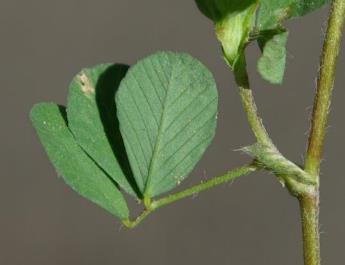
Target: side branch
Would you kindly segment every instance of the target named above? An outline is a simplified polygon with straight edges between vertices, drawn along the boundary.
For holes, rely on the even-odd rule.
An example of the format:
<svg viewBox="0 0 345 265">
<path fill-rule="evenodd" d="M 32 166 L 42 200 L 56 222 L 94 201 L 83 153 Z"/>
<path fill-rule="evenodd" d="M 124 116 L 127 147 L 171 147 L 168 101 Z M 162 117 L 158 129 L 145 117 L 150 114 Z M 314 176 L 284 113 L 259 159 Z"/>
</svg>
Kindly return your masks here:
<svg viewBox="0 0 345 265">
<path fill-rule="evenodd" d="M 246 114 L 249 124 L 258 142 L 264 145 L 269 146 L 275 148 L 263 124 L 262 120 L 259 116 L 257 111 L 257 107 L 255 103 L 252 91 L 250 88 L 248 75 L 246 67 L 245 55 L 243 54 L 238 61 L 234 70 L 236 82 L 239 88 L 239 92 L 244 110 Z"/>
<path fill-rule="evenodd" d="M 156 209 L 176 201 L 196 194 L 200 192 L 214 187 L 224 183 L 235 179 L 241 176 L 246 175 L 259 169 L 253 164 L 250 165 L 246 166 L 235 169 L 228 172 L 222 176 L 215 177 L 185 190 L 168 196 L 152 202 L 151 209 Z"/>
<path fill-rule="evenodd" d="M 249 165 L 245 166 L 232 170 L 228 172 L 224 175 L 212 178 L 199 184 L 187 189 L 177 193 L 169 195 L 160 199 L 152 201 L 147 207 L 134 221 L 126 220 L 122 221 L 124 225 L 128 228 L 133 228 L 139 224 L 143 219 L 155 210 L 161 207 L 193 195 L 206 190 L 235 179 L 241 176 L 246 175 L 259 169 L 254 163 Z"/>
</svg>

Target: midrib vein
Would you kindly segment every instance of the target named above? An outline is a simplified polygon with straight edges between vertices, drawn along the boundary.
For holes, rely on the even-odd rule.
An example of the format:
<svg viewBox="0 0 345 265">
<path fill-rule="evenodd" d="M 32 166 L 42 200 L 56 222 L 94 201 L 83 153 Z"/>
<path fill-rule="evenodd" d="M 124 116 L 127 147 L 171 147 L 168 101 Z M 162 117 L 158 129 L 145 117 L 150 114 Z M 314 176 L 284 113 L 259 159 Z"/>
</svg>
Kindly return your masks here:
<svg viewBox="0 0 345 265">
<path fill-rule="evenodd" d="M 161 117 L 160 116 L 158 132 L 151 160 L 150 161 L 149 166 L 148 175 L 144 192 L 144 197 L 146 197 L 150 198 L 150 193 L 149 195 L 150 190 L 150 186 L 152 179 L 152 172 L 155 165 L 156 157 L 158 153 L 161 140 L 164 119 L 165 113 L 167 108 L 165 106 L 168 96 L 170 90 L 171 80 L 173 80 L 175 66 L 172 63 L 172 68 L 169 81 L 167 86 L 167 90 L 163 101 Z"/>
</svg>

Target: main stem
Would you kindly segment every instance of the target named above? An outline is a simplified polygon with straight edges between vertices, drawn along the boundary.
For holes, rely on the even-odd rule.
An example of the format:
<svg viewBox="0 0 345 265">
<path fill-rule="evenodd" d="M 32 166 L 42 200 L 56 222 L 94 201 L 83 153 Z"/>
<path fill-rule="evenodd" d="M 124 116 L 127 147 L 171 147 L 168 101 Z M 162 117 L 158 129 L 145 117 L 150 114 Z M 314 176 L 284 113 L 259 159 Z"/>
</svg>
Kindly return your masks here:
<svg viewBox="0 0 345 265">
<path fill-rule="evenodd" d="M 311 194 L 305 194 L 299 198 L 301 215 L 302 225 L 303 240 L 304 260 L 304 265 L 320 265 L 320 248 L 319 225 L 319 193 L 318 191 Z"/>
<path fill-rule="evenodd" d="M 324 41 L 323 50 L 321 58 L 320 69 L 312 117 L 311 129 L 305 163 L 305 171 L 315 178 L 318 184 L 319 178 L 320 166 L 325 135 L 325 131 L 327 123 L 331 101 L 337 59 L 341 41 L 341 37 L 345 15 L 345 0 L 333 0 L 330 11 L 326 36 Z M 320 265 L 320 247 L 319 224 L 319 184 L 310 191 L 304 194 L 299 197 L 301 213 L 303 233 L 304 265 Z"/>
<path fill-rule="evenodd" d="M 327 123 L 333 88 L 334 79 L 335 77 L 336 63 L 339 51 L 345 15 L 345 0 L 333 0 L 330 11 L 327 30 L 323 47 L 320 65 L 320 71 L 317 84 L 317 89 L 314 104 L 308 148 L 305 163 L 305 170 L 316 178 L 319 176 L 320 164 L 325 134 L 325 130 Z"/>
</svg>

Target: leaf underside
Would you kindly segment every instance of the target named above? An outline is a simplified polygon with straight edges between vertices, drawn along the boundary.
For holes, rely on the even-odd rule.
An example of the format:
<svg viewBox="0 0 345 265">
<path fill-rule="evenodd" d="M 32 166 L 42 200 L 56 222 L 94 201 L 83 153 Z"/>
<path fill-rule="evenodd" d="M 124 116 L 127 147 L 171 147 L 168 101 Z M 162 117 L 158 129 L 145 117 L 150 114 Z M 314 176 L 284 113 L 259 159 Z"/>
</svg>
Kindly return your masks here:
<svg viewBox="0 0 345 265">
<path fill-rule="evenodd" d="M 117 64 L 104 64 L 88 69 L 83 69 L 73 80 L 70 85 L 68 98 L 67 109 L 68 125 L 80 146 L 96 161 L 118 185 L 130 194 L 134 196 L 138 196 L 138 191 L 127 158 L 116 115 L 115 94 L 118 89 L 120 82 L 128 70 L 128 66 Z"/>
<path fill-rule="evenodd" d="M 34 106 L 30 114 L 31 120 L 48 155 L 58 173 L 72 189 L 121 219 L 127 219 L 129 215 L 127 205 L 119 187 L 138 199 L 155 197 L 170 190 L 180 183 L 190 172 L 199 160 L 214 137 L 216 126 L 218 97 L 215 83 L 211 73 L 198 61 L 188 55 L 169 52 L 159 52 L 140 61 L 127 72 L 129 66 L 105 64 L 81 71 L 73 80 L 70 86 L 67 110 L 52 103 L 42 103 Z M 243 48 L 249 40 L 249 31 L 253 30 L 263 53 L 259 59 L 257 68 L 262 77 L 272 83 L 277 84 L 282 82 L 285 68 L 287 32 L 282 29 L 282 23 L 288 19 L 301 16 L 320 8 L 329 0 L 260 0 L 256 14 L 256 19 L 243 19 L 246 26 L 251 28 L 238 46 Z M 256 0 L 196 0 L 199 9 L 217 24 L 227 27 L 232 25 L 226 21 L 252 7 Z M 114 100 L 116 94 L 116 105 Z M 242 53 L 242 49 L 237 50 Z"/>
<path fill-rule="evenodd" d="M 288 33 L 286 32 L 283 32 L 271 35 L 266 35 L 259 38 L 258 41 L 259 45 L 263 52 L 261 57 L 259 58 L 257 66 L 258 71 L 264 79 L 274 84 L 281 84 L 283 80 L 285 70 L 286 60 L 286 49 L 285 47 L 287 39 Z"/>
<path fill-rule="evenodd" d="M 185 54 L 179 54 L 171 52 L 159 52 L 140 61 L 130 69 L 121 83 L 120 88 L 116 96 L 116 102 L 121 131 L 132 169 L 140 191 L 148 198 L 154 197 L 175 187 L 193 168 L 205 151 L 215 134 L 218 96 L 215 83 L 211 73 L 200 62 Z"/>
<path fill-rule="evenodd" d="M 84 197 L 95 203 L 121 219 L 127 219 L 129 214 L 125 200 L 113 181 L 107 176 L 81 148 L 76 142 L 73 136 L 67 126 L 65 109 L 52 103 L 42 103 L 34 106 L 31 111 L 30 115 L 33 125 L 36 130 L 41 141 L 51 161 L 59 174 L 71 188 Z"/>
</svg>

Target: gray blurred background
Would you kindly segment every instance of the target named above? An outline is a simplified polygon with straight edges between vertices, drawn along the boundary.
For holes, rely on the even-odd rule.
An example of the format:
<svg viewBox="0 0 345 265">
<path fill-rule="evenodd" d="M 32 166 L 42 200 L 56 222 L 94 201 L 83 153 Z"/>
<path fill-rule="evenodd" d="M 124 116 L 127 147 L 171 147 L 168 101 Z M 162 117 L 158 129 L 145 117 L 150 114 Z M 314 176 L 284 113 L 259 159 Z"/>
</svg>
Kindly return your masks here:
<svg viewBox="0 0 345 265">
<path fill-rule="evenodd" d="M 249 161 L 247 157 L 232 150 L 255 142 L 240 105 L 233 77 L 224 63 L 210 22 L 198 12 L 193 1 L 171 0 L 132 1 L 126 0 L 62 0 L 58 1 L 36 0 L 30 1 L 0 0 L 0 78 L 1 92 L 0 117 L 1 121 L 0 140 L 1 175 L 0 180 L 0 265 L 94 265 L 167 264 L 302 265 L 301 231 L 297 201 L 284 190 L 272 175 L 262 172 L 248 176 L 163 208 L 151 215 L 135 230 L 127 231 L 107 213 L 74 193 L 57 177 L 30 124 L 28 114 L 30 107 L 37 102 L 50 100 L 64 105 L 70 80 L 81 68 L 105 62 L 133 63 L 156 50 L 168 50 L 188 52 L 203 62 L 214 73 L 220 93 L 220 111 L 216 138 L 196 168 L 182 186 L 186 187 Z M 303 161 L 320 51 L 325 28 L 327 8 L 303 18 L 286 23 L 289 29 L 287 74 L 283 86 L 273 86 L 261 80 L 255 70 L 255 62 L 259 52 L 255 45 L 249 47 L 249 69 L 260 112 L 274 141 L 287 157 L 299 163 Z M 339 60 L 334 98 L 322 168 L 321 208 L 322 256 L 323 264 L 342 264 L 345 257 L 345 208 L 344 141 L 345 54 L 342 50 Z"/>
</svg>

